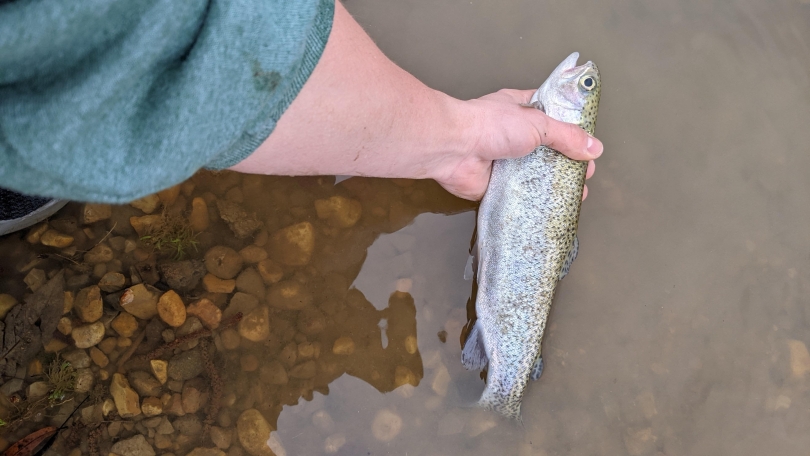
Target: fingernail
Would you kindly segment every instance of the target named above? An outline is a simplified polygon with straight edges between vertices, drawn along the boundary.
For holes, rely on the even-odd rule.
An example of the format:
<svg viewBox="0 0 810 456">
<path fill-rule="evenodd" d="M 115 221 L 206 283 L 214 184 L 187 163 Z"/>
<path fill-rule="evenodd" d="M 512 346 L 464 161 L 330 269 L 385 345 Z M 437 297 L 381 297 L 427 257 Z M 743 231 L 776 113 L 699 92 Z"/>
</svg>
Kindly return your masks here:
<svg viewBox="0 0 810 456">
<path fill-rule="evenodd" d="M 588 135 L 587 141 L 587 145 L 586 147 L 589 154 L 595 157 L 599 157 L 602 153 L 604 148 L 600 141 Z"/>
</svg>

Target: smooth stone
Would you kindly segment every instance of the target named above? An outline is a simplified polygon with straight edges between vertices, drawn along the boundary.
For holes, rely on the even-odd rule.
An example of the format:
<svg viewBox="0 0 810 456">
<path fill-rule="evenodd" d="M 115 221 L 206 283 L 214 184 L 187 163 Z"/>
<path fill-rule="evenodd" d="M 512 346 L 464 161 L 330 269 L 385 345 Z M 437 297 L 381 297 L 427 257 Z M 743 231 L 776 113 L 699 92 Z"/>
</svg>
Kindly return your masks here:
<svg viewBox="0 0 810 456">
<path fill-rule="evenodd" d="M 325 453 L 330 454 L 335 454 L 345 445 L 346 441 L 346 437 L 340 433 L 336 433 L 326 438 L 324 442 L 324 449 Z"/>
<path fill-rule="evenodd" d="M 291 369 L 289 373 L 289 377 L 299 379 L 309 379 L 314 377 L 316 373 L 317 369 L 315 361 L 311 360 L 295 366 Z"/>
<path fill-rule="evenodd" d="M 80 290 L 76 295 L 74 302 L 74 308 L 79 317 L 86 323 L 91 323 L 100 319 L 103 313 L 103 303 L 100 292 L 100 288 L 94 285 Z"/>
<path fill-rule="evenodd" d="M 113 293 L 123 289 L 126 284 L 126 278 L 122 273 L 118 272 L 108 272 L 102 276 L 97 286 L 103 291 L 109 293 Z"/>
<path fill-rule="evenodd" d="M 86 393 L 91 391 L 95 383 L 95 378 L 94 374 L 91 369 L 87 368 L 83 368 L 81 369 L 77 369 L 76 382 L 75 381 L 74 391 L 78 393 Z"/>
<path fill-rule="evenodd" d="M 299 313 L 297 323 L 297 329 L 308 336 L 313 336 L 318 334 L 326 328 L 326 317 L 318 310 L 314 308 L 306 308 Z"/>
<path fill-rule="evenodd" d="M 186 307 L 179 295 L 174 290 L 169 290 L 160 297 L 157 304 L 158 316 L 167 324 L 173 327 L 179 327 L 186 321 Z"/>
<path fill-rule="evenodd" d="M 286 456 L 286 452 L 277 437 L 275 431 L 258 410 L 254 409 L 247 409 L 239 417 L 237 421 L 237 434 L 242 447 L 254 456 Z"/>
<path fill-rule="evenodd" d="M 313 297 L 310 291 L 303 287 L 303 285 L 294 280 L 287 280 L 277 283 L 271 287 L 267 297 L 267 301 L 270 306 L 280 309 L 287 310 L 300 310 L 311 305 L 313 301 Z"/>
<path fill-rule="evenodd" d="M 169 378 L 176 380 L 188 380 L 197 376 L 203 372 L 203 366 L 201 353 L 197 350 L 190 350 L 174 356 L 169 361 L 167 371 Z"/>
<path fill-rule="evenodd" d="M 84 261 L 88 263 L 93 264 L 106 263 L 114 259 L 114 253 L 111 247 L 107 245 L 102 243 L 97 245 L 94 247 L 84 255 Z"/>
<path fill-rule="evenodd" d="M 194 449 L 190 452 L 185 455 L 187 456 L 226 456 L 225 452 L 218 448 L 207 448 L 199 447 Z M 212 434 L 212 442 L 213 440 L 213 432 Z"/>
<path fill-rule="evenodd" d="M 146 440 L 145 435 L 138 434 L 131 438 L 119 441 L 112 445 L 110 449 L 111 452 L 117 455 L 124 456 L 153 456 L 156 454 L 153 448 Z"/>
<path fill-rule="evenodd" d="M 257 269 L 264 282 L 268 285 L 274 284 L 280 281 L 284 275 L 283 269 L 276 263 L 269 259 L 264 259 L 266 260 L 259 261 L 257 265 Z"/>
<path fill-rule="evenodd" d="M 96 365 L 102 368 L 106 367 L 109 363 L 109 359 L 101 350 L 94 346 L 90 348 L 89 353 L 90 351 L 90 357 Z"/>
<path fill-rule="evenodd" d="M 74 241 L 74 237 L 66 234 L 61 233 L 53 229 L 49 229 L 43 233 L 41 237 L 40 242 L 44 245 L 57 248 L 65 248 L 71 245 Z"/>
<path fill-rule="evenodd" d="M 82 224 L 89 224 L 108 219 L 111 217 L 112 213 L 111 205 L 107 204 L 91 203 L 85 203 L 80 212 L 80 220 Z"/>
<path fill-rule="evenodd" d="M 161 414 L 163 410 L 163 405 L 159 397 L 148 397 L 144 399 L 141 408 L 142 412 L 145 416 L 152 417 L 156 416 Z"/>
<path fill-rule="evenodd" d="M 195 197 L 192 201 L 192 208 L 189 217 L 189 223 L 192 230 L 196 232 L 204 232 L 209 226 L 210 222 L 210 218 L 208 206 L 205 200 L 200 197 Z"/>
<path fill-rule="evenodd" d="M 178 184 L 160 191 L 157 194 L 161 203 L 165 206 L 164 207 L 172 205 L 176 200 L 180 194 L 181 190 L 181 184 Z"/>
<path fill-rule="evenodd" d="M 50 227 L 47 221 L 42 222 L 33 226 L 26 235 L 25 239 L 28 243 L 32 244 L 36 244 L 40 242 L 42 234 L 47 231 Z"/>
<path fill-rule="evenodd" d="M 444 364 L 440 364 L 436 370 L 431 385 L 432 390 L 439 396 L 446 396 L 451 378 L 447 369 Z"/>
<path fill-rule="evenodd" d="M 238 325 L 239 334 L 243 337 L 254 342 L 260 342 L 265 340 L 270 336 L 269 313 L 267 307 L 262 306 L 251 311 L 244 315 Z"/>
<path fill-rule="evenodd" d="M 130 371 L 127 375 L 130 386 L 137 391 L 140 396 L 160 397 L 162 390 L 162 384 L 148 372 L 142 371 Z"/>
<path fill-rule="evenodd" d="M 206 273 L 206 269 L 204 263 L 199 260 L 187 260 L 160 264 L 158 268 L 162 279 L 172 289 L 182 291 L 191 291 L 195 288 Z"/>
<path fill-rule="evenodd" d="M 111 325 L 114 330 L 122 337 L 132 337 L 138 328 L 138 322 L 134 316 L 126 312 L 122 312 L 112 320 Z"/>
<path fill-rule="evenodd" d="M 139 238 L 156 231 L 164 225 L 164 217 L 160 215 L 145 215 L 143 216 L 133 216 L 129 218 L 130 224 L 137 234 Z"/>
<path fill-rule="evenodd" d="M 28 386 L 27 393 L 27 397 L 30 399 L 38 398 L 46 396 L 50 390 L 50 386 L 48 382 L 42 381 L 32 383 Z"/>
<path fill-rule="evenodd" d="M 160 197 L 156 194 L 151 194 L 144 197 L 131 202 L 129 205 L 138 209 L 139 209 L 146 214 L 151 214 L 157 208 L 160 203 Z"/>
<path fill-rule="evenodd" d="M 17 304 L 17 300 L 12 296 L 8 294 L 0 294 L 0 320 L 4 319 L 9 310 Z"/>
<path fill-rule="evenodd" d="M 164 360 L 156 359 L 150 361 L 150 365 L 153 374 L 158 381 L 162 385 L 167 383 L 168 377 L 168 362 Z"/>
<path fill-rule="evenodd" d="M 362 206 L 360 202 L 355 200 L 346 198 L 338 195 L 325 199 L 315 200 L 314 204 L 318 218 L 327 220 L 333 226 L 340 228 L 349 228 L 355 225 L 360 218 L 362 213 Z"/>
<path fill-rule="evenodd" d="M 131 388 L 126 378 L 122 374 L 114 373 L 112 379 L 110 386 L 110 392 L 115 402 L 118 413 L 121 417 L 126 418 L 139 415 L 141 413 L 138 393 Z"/>
<path fill-rule="evenodd" d="M 217 329 L 222 318 L 222 312 L 211 300 L 204 298 L 189 305 L 186 310 L 189 315 L 196 316 L 202 323 L 202 324 L 210 329 Z"/>
<path fill-rule="evenodd" d="M 222 343 L 224 348 L 228 350 L 234 350 L 238 348 L 241 343 L 241 337 L 237 331 L 233 329 L 229 328 L 224 330 L 220 333 L 220 339 Z"/>
<path fill-rule="evenodd" d="M 89 348 L 99 343 L 103 339 L 105 332 L 105 328 L 102 322 L 97 321 L 97 322 L 87 325 L 74 328 L 71 334 L 77 348 Z"/>
<path fill-rule="evenodd" d="M 196 436 L 202 434 L 203 427 L 199 418 L 194 415 L 185 415 L 173 421 L 173 427 L 181 434 L 189 436 Z"/>
<path fill-rule="evenodd" d="M 229 448 L 231 444 L 232 436 L 232 429 L 224 429 L 218 426 L 212 426 L 210 429 L 210 433 L 211 441 L 219 448 L 224 450 Z"/>
<path fill-rule="evenodd" d="M 266 294 L 265 285 L 261 276 L 254 268 L 246 268 L 236 277 L 236 289 L 239 291 L 254 295 L 260 300 L 264 300 Z"/>
<path fill-rule="evenodd" d="M 158 314 L 157 305 L 158 298 L 155 293 L 148 289 L 145 285 L 141 283 L 128 288 L 121 296 L 119 302 L 122 308 L 136 317 L 145 320 L 149 320 Z"/>
<path fill-rule="evenodd" d="M 200 388 L 196 386 L 190 381 L 184 384 L 181 394 L 181 402 L 183 409 L 186 414 L 193 414 L 200 410 L 202 401 Z"/>
<path fill-rule="evenodd" d="M 62 358 L 66 361 L 70 363 L 70 365 L 76 369 L 83 368 L 89 368 L 92 361 L 90 357 L 86 351 L 82 349 L 77 349 L 66 352 L 62 354 Z"/>
<path fill-rule="evenodd" d="M 258 263 L 268 258 L 268 254 L 265 249 L 257 245 L 248 245 L 239 251 L 240 255 L 246 264 L 253 264 Z"/>
<path fill-rule="evenodd" d="M 339 338 L 335 341 L 333 345 L 332 352 L 337 355 L 350 355 L 354 353 L 355 349 L 355 344 L 351 337 L 345 336 Z"/>
<path fill-rule="evenodd" d="M 236 280 L 230 279 L 221 279 L 210 273 L 203 277 L 203 286 L 206 291 L 212 293 L 232 293 L 236 285 Z"/>
<path fill-rule="evenodd" d="M 217 200 L 216 203 L 221 219 L 225 221 L 237 239 L 245 239 L 259 229 L 263 225 L 256 219 L 255 214 L 249 213 L 238 204 L 230 201 Z"/>
<path fill-rule="evenodd" d="M 402 429 L 403 422 L 400 416 L 393 412 L 387 409 L 383 409 L 378 412 L 373 421 L 372 426 L 372 433 L 377 440 L 383 442 L 389 442 L 398 436 Z"/>
<path fill-rule="evenodd" d="M 290 266 L 303 266 L 309 263 L 315 246 L 315 230 L 311 223 L 307 222 L 303 222 L 281 229 L 272 235 L 270 241 L 270 252 L 273 259 L 282 264 Z"/>
<path fill-rule="evenodd" d="M 217 277 L 223 279 L 233 279 L 241 271 L 243 264 L 242 257 L 234 250 L 228 247 L 222 246 L 215 246 L 208 250 L 205 255 L 205 264 L 208 271 Z"/>
<path fill-rule="evenodd" d="M 788 340 L 787 343 L 789 348 L 791 373 L 794 378 L 804 378 L 807 373 L 810 372 L 810 353 L 805 343 L 799 340 Z"/>
<path fill-rule="evenodd" d="M 31 291 L 36 292 L 40 287 L 44 285 L 47 280 L 46 274 L 43 270 L 39 269 L 33 269 L 24 277 L 23 281 L 28 287 Z"/>
</svg>

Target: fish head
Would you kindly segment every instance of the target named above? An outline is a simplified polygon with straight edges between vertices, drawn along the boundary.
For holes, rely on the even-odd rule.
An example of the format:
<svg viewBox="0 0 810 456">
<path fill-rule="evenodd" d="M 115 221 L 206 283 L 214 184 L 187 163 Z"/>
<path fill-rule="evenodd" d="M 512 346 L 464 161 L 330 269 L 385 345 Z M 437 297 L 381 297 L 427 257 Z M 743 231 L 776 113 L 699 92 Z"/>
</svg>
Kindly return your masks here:
<svg viewBox="0 0 810 456">
<path fill-rule="evenodd" d="M 593 134 L 601 87 L 601 81 L 598 68 L 593 62 L 589 61 L 582 65 L 576 66 L 580 53 L 574 52 L 558 65 L 547 79 L 534 94 L 530 103 L 554 119 L 576 124 L 585 129 L 588 133 Z"/>
</svg>

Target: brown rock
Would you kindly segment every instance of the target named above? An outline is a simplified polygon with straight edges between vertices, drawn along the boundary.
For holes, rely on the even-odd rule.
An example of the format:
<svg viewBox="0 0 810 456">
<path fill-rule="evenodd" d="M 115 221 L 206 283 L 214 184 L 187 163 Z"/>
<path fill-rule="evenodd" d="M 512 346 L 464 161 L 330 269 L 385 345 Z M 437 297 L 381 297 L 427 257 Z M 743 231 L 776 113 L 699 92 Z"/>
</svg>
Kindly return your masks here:
<svg viewBox="0 0 810 456">
<path fill-rule="evenodd" d="M 319 199 L 314 202 L 316 211 L 319 218 L 327 220 L 333 226 L 340 228 L 348 228 L 354 226 L 360 218 L 362 211 L 361 202 L 340 196 L 333 196 L 327 199 Z"/>
<path fill-rule="evenodd" d="M 134 316 L 126 312 L 122 312 L 112 320 L 111 325 L 114 330 L 122 337 L 132 337 L 138 328 L 138 323 Z"/>
<path fill-rule="evenodd" d="M 192 209 L 189 218 L 189 222 L 192 229 L 197 232 L 205 231 L 208 227 L 210 222 L 210 217 L 207 203 L 203 198 L 197 197 L 192 200 Z"/>
<path fill-rule="evenodd" d="M 298 365 L 291 369 L 289 373 L 289 377 L 300 379 L 309 379 L 314 377 L 316 373 L 316 365 L 315 361 L 311 360 Z"/>
<path fill-rule="evenodd" d="M 397 388 L 402 385 L 409 384 L 417 387 L 419 383 L 419 379 L 414 372 L 410 369 L 406 367 L 402 366 L 396 366 L 395 370 L 394 381 L 394 387 Z"/>
<path fill-rule="evenodd" d="M 46 274 L 43 270 L 39 269 L 32 269 L 24 278 L 23 280 L 26 284 L 30 290 L 36 292 L 47 280 Z"/>
<path fill-rule="evenodd" d="M 158 299 L 155 293 L 150 290 L 143 284 L 138 284 L 127 289 L 122 295 L 119 301 L 122 308 L 139 319 L 149 320 L 158 314 L 157 307 L 157 303 Z"/>
<path fill-rule="evenodd" d="M 259 303 L 258 299 L 251 295 L 237 291 L 231 298 L 228 306 L 223 313 L 223 318 L 229 318 L 239 312 L 245 315 L 257 307 L 258 307 Z"/>
<path fill-rule="evenodd" d="M 257 357 L 253 353 L 249 353 L 240 357 L 240 364 L 243 372 L 252 372 L 258 369 L 259 365 L 259 361 Z"/>
<path fill-rule="evenodd" d="M 326 328 L 326 317 L 319 310 L 310 307 L 303 310 L 299 313 L 297 325 L 299 331 L 309 336 L 318 334 Z"/>
<path fill-rule="evenodd" d="M 160 397 L 162 390 L 161 383 L 150 374 L 147 372 L 138 370 L 134 370 L 129 372 L 127 376 L 130 386 L 142 396 Z"/>
<path fill-rule="evenodd" d="M 810 353 L 805 343 L 799 340 L 789 340 L 787 341 L 789 349 L 791 371 L 793 378 L 804 378 L 807 373 L 810 372 Z"/>
<path fill-rule="evenodd" d="M 226 453 L 222 451 L 218 448 L 209 448 L 197 447 L 190 452 L 185 456 L 226 456 Z"/>
<path fill-rule="evenodd" d="M 161 191 L 157 194 L 159 198 L 161 203 L 165 206 L 169 206 L 173 204 L 179 195 L 181 190 L 181 184 L 179 184 L 168 188 Z"/>
<path fill-rule="evenodd" d="M 279 452 L 280 444 L 275 436 L 274 430 L 258 410 L 254 409 L 248 409 L 241 414 L 237 421 L 237 434 L 242 447 L 254 456 L 277 456 Z"/>
<path fill-rule="evenodd" d="M 205 264 L 208 271 L 212 274 L 222 279 L 232 279 L 241 271 L 243 264 L 242 257 L 234 250 L 228 247 L 220 246 L 214 246 L 205 255 Z"/>
<path fill-rule="evenodd" d="M 239 291 L 254 295 L 262 301 L 265 297 L 265 286 L 262 278 L 256 270 L 252 268 L 247 268 L 239 274 L 236 280 L 236 289 Z"/>
<path fill-rule="evenodd" d="M 312 294 L 298 282 L 294 280 L 286 280 L 278 283 L 270 288 L 267 299 L 269 305 L 276 308 L 288 310 L 300 310 L 312 304 L 313 298 Z"/>
<path fill-rule="evenodd" d="M 17 304 L 17 300 L 11 295 L 7 294 L 0 294 L 0 320 L 4 319 L 9 310 Z"/>
<path fill-rule="evenodd" d="M 254 264 L 266 259 L 268 255 L 266 250 L 256 245 L 249 245 L 238 252 L 246 264 Z"/>
<path fill-rule="evenodd" d="M 110 261 L 114 258 L 114 253 L 111 247 L 106 244 L 102 243 L 97 245 L 94 247 L 84 255 L 84 261 L 88 263 L 93 264 L 106 263 Z"/>
<path fill-rule="evenodd" d="M 164 410 L 167 414 L 175 416 L 184 416 L 185 414 L 182 405 L 182 397 L 180 393 L 174 393 L 171 398 L 164 406 Z"/>
<path fill-rule="evenodd" d="M 282 229 L 273 234 L 270 241 L 270 249 L 272 258 L 282 264 L 292 266 L 302 266 L 308 264 L 314 249 L 315 243 L 315 231 L 313 226 L 308 222 L 302 222 Z"/>
<path fill-rule="evenodd" d="M 350 355 L 354 353 L 355 349 L 355 344 L 351 337 L 345 336 L 339 338 L 334 342 L 332 350 L 334 354 L 339 355 Z"/>
<path fill-rule="evenodd" d="M 89 348 L 99 343 L 103 339 L 105 332 L 105 328 L 103 323 L 97 321 L 97 322 L 75 328 L 73 330 L 71 334 L 77 348 Z"/>
<path fill-rule="evenodd" d="M 29 231 L 25 238 L 27 242 L 32 244 L 36 244 L 40 242 L 42 234 L 43 234 L 50 228 L 47 221 L 42 222 L 33 226 Z"/>
<path fill-rule="evenodd" d="M 66 317 L 61 317 L 57 325 L 57 330 L 64 335 L 69 335 L 72 331 L 72 322 L 70 318 Z"/>
<path fill-rule="evenodd" d="M 262 382 L 273 385 L 283 385 L 289 383 L 288 375 L 284 366 L 278 360 L 274 360 L 259 368 L 259 375 Z"/>
<path fill-rule="evenodd" d="M 179 327 L 186 321 L 186 309 L 184 303 L 178 294 L 172 290 L 169 290 L 161 296 L 157 304 L 157 308 L 159 316 L 164 322 L 173 327 Z"/>
<path fill-rule="evenodd" d="M 95 364 L 102 368 L 106 367 L 109 363 L 109 359 L 101 350 L 94 346 L 90 348 L 89 353 L 91 358 Z"/>
<path fill-rule="evenodd" d="M 160 202 L 158 195 L 152 194 L 131 202 L 130 205 L 142 211 L 147 214 L 150 214 L 155 211 Z"/>
<path fill-rule="evenodd" d="M 103 291 L 109 293 L 113 293 L 118 291 L 122 289 L 126 284 L 126 279 L 124 275 L 118 272 L 108 272 L 103 275 L 98 284 L 98 287 Z"/>
<path fill-rule="evenodd" d="M 184 412 L 187 414 L 195 413 L 201 409 L 202 393 L 199 387 L 193 384 L 193 381 L 189 381 L 184 384 L 181 395 L 181 400 Z"/>
<path fill-rule="evenodd" d="M 268 259 L 260 261 L 257 265 L 257 268 L 259 273 L 266 284 L 269 285 L 274 284 L 280 281 L 283 277 L 284 273 L 282 268 L 271 260 Z"/>
<path fill-rule="evenodd" d="M 220 334 L 220 338 L 223 345 L 225 349 L 229 350 L 233 350 L 237 349 L 240 345 L 241 341 L 241 337 L 237 331 L 229 328 L 224 330 Z"/>
<path fill-rule="evenodd" d="M 141 408 L 143 414 L 148 417 L 160 415 L 163 411 L 163 405 L 161 401 L 158 397 L 148 397 L 144 399 Z"/>
<path fill-rule="evenodd" d="M 252 234 L 261 227 L 261 223 L 256 219 L 255 214 L 251 214 L 244 210 L 239 204 L 229 201 L 217 200 L 217 207 L 221 217 L 228 225 L 237 239 L 244 239 Z"/>
<path fill-rule="evenodd" d="M 236 285 L 236 281 L 232 279 L 229 280 L 221 279 L 212 274 L 208 273 L 203 279 L 203 284 L 204 288 L 207 292 L 214 293 L 232 293 Z"/>
<path fill-rule="evenodd" d="M 163 280 L 170 288 L 181 291 L 191 291 L 197 286 L 206 272 L 205 264 L 199 260 L 184 260 L 186 261 L 173 262 L 161 264 L 159 267 L 160 274 Z"/>
<path fill-rule="evenodd" d="M 157 231 L 164 223 L 164 218 L 160 215 L 147 215 L 139 217 L 135 216 L 129 218 L 130 224 L 137 234 L 139 238 L 151 233 Z"/>
<path fill-rule="evenodd" d="M 166 384 L 168 377 L 168 362 L 164 360 L 155 359 L 150 361 L 150 365 L 152 369 L 152 372 L 161 385 Z"/>
<path fill-rule="evenodd" d="M 266 340 L 269 336 L 270 332 L 269 321 L 269 313 L 267 308 L 262 306 L 244 315 L 238 326 L 239 334 L 243 337 L 254 342 L 260 342 Z"/>
<path fill-rule="evenodd" d="M 110 386 L 110 393 L 113 397 L 118 413 L 121 417 L 126 418 L 139 415 L 141 412 L 139 398 L 138 394 L 130 387 L 128 382 L 122 374 L 114 373 L 112 379 Z"/>
<path fill-rule="evenodd" d="M 83 322 L 90 323 L 97 321 L 103 315 L 103 302 L 100 294 L 100 290 L 98 286 L 91 286 L 82 289 L 78 292 L 74 300 L 74 308 Z"/>
<path fill-rule="evenodd" d="M 109 219 L 112 214 L 111 206 L 108 204 L 103 204 L 87 203 L 82 207 L 80 219 L 82 224 L 90 224 L 99 221 Z"/>
<path fill-rule="evenodd" d="M 231 443 L 232 435 L 232 431 L 229 429 L 224 429 L 220 427 L 216 426 L 212 426 L 210 430 L 211 441 L 220 449 L 226 449 L 230 447 Z"/>
<path fill-rule="evenodd" d="M 222 312 L 213 302 L 204 298 L 189 305 L 187 309 L 188 314 L 198 317 L 201 322 L 207 327 L 211 329 L 217 329 L 222 318 Z"/>
<path fill-rule="evenodd" d="M 57 248 L 65 248 L 69 246 L 73 243 L 74 237 L 64 234 L 52 229 L 49 229 L 42 234 L 40 241 L 44 245 L 49 246 Z"/>
</svg>

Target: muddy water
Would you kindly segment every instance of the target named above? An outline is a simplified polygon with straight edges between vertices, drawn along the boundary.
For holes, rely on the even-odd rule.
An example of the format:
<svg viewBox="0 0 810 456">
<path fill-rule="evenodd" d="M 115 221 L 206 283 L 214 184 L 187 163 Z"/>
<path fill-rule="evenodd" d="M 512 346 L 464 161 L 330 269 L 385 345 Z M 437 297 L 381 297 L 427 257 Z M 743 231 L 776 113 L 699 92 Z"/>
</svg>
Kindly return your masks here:
<svg viewBox="0 0 810 456">
<path fill-rule="evenodd" d="M 300 315 L 288 309 L 271 313 L 271 341 L 224 348 L 218 335 L 213 359 L 226 381 L 217 426 L 234 435 L 226 453 L 245 454 L 236 432 L 236 420 L 245 409 L 257 408 L 274 428 L 287 454 L 406 455 L 496 454 L 533 455 L 626 454 L 633 455 L 804 454 L 810 443 L 810 353 L 810 301 L 810 181 L 806 176 L 810 163 L 810 68 L 810 5 L 805 1 L 535 1 L 483 2 L 466 0 L 429 2 L 352 0 L 346 5 L 390 57 L 433 87 L 465 99 L 505 87 L 535 88 L 561 59 L 575 50 L 598 64 L 604 79 L 597 134 L 606 146 L 580 217 L 580 256 L 558 290 L 545 343 L 546 371 L 526 392 L 523 427 L 462 406 L 475 400 L 484 385 L 477 373 L 463 371 L 458 360 L 470 289 L 462 274 L 474 222 L 474 209 L 430 184 L 354 179 L 333 187 L 330 180 L 265 179 L 236 182 L 231 176 L 199 177 L 184 202 L 206 195 L 214 222 L 190 258 L 201 258 L 209 247 L 220 243 L 238 250 L 255 240 L 237 240 L 224 222 L 216 220 L 215 199 L 238 200 L 231 188 L 242 188 L 246 208 L 257 213 L 267 233 L 306 219 L 316 226 L 316 249 L 310 266 L 284 267 L 285 277 L 309 285 L 328 326 L 315 334 L 289 333 Z M 245 358 L 265 364 L 278 360 L 287 341 L 318 345 L 316 376 L 270 385 Z M 0 291 L 21 300 L 30 293 L 22 281 L 33 255 L 55 252 L 12 236 L 0 240 Z M 363 202 L 363 216 L 356 226 L 338 231 L 316 216 L 312 201 L 337 193 Z M 211 441 L 179 433 L 160 449 L 139 417 L 135 426 L 101 433 L 101 449 L 142 432 L 158 453 L 184 454 L 194 447 L 212 447 Z M 36 266 L 47 273 L 79 268 L 65 259 L 48 257 Z M 3 436 L 2 444 L 51 422 L 49 417 L 36 416 L 27 425 Z M 94 224 L 84 247 L 92 247 L 112 226 L 111 220 Z M 338 337 L 350 337 L 357 347 L 350 355 L 333 352 Z M 187 305 L 204 294 L 201 285 L 182 295 Z M 81 206 L 68 206 L 56 219 L 77 216 Z M 124 272 L 136 259 L 116 253 Z M 249 195 L 265 192 L 269 203 L 251 202 Z M 232 295 L 211 299 L 225 310 Z"/>
</svg>

